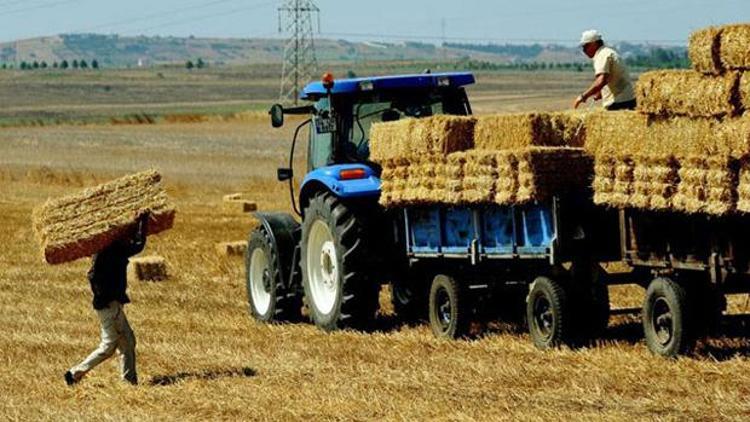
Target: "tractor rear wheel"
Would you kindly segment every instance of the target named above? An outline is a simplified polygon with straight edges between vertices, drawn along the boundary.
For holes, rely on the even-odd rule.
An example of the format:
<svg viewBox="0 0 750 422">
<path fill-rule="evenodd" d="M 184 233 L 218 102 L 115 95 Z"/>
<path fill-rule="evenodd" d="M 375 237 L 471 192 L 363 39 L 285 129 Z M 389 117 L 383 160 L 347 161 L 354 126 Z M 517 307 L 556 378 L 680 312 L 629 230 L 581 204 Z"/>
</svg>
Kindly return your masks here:
<svg viewBox="0 0 750 422">
<path fill-rule="evenodd" d="M 366 226 L 364 219 L 331 194 L 324 192 L 314 196 L 305 210 L 304 220 L 302 226 L 301 265 L 305 295 L 312 320 L 319 328 L 329 331 L 345 328 L 368 328 L 373 321 L 378 307 L 379 285 L 373 281 L 370 255 L 366 246 L 368 242 Z"/>
<path fill-rule="evenodd" d="M 246 265 L 246 283 L 249 311 L 256 320 L 268 323 L 272 322 L 297 321 L 301 319 L 301 313 L 302 301 L 301 296 L 296 290 L 285 287 L 281 276 L 279 259 L 272 238 L 265 228 L 261 226 L 252 232 L 248 244 L 248 249 L 245 257 Z"/>
</svg>

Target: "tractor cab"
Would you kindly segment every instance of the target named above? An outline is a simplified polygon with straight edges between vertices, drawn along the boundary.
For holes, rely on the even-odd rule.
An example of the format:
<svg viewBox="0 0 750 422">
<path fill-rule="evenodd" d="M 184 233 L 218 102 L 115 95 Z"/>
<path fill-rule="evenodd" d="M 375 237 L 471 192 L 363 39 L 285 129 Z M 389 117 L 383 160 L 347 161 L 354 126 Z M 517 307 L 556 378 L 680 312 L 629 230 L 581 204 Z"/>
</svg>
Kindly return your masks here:
<svg viewBox="0 0 750 422">
<path fill-rule="evenodd" d="M 325 189 L 341 197 L 378 196 L 380 191 L 378 178 L 381 169 L 369 160 L 369 134 L 372 123 L 394 121 L 407 118 L 422 118 L 440 114 L 467 115 L 473 113 L 464 87 L 474 83 L 475 79 L 472 73 L 457 72 L 453 73 L 433 73 L 334 80 L 330 74 L 325 74 L 323 80 L 307 84 L 300 98 L 313 104 L 289 109 L 276 104 L 270 111 L 273 127 L 281 127 L 285 114 L 302 114 L 311 116 L 297 128 L 290 156 L 290 168 L 279 169 L 279 180 L 291 180 L 293 176 L 291 165 L 298 136 L 304 126 L 310 125 L 308 144 L 307 174 L 301 188 L 300 203 L 303 210 L 308 198 L 320 189 Z"/>
</svg>

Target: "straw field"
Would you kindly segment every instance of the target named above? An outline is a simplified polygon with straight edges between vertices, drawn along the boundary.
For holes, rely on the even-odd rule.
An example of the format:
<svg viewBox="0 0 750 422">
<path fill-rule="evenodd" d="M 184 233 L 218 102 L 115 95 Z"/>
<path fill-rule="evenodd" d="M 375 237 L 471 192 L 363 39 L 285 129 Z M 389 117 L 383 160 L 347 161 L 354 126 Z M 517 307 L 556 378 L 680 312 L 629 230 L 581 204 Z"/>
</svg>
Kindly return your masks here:
<svg viewBox="0 0 750 422">
<path fill-rule="evenodd" d="M 737 336 L 740 324 L 726 336 L 703 343 L 694 357 L 668 361 L 650 355 L 643 343 L 637 316 L 615 316 L 604 340 L 593 348 L 541 352 L 535 349 L 522 329 L 510 324 L 492 324 L 477 341 L 436 341 L 424 326 L 402 327 L 394 322 L 386 295 L 382 296 L 377 333 L 323 333 L 306 324 L 273 326 L 259 325 L 249 320 L 239 260 L 217 260 L 215 244 L 245 237 L 255 223 L 247 214 L 224 211 L 222 195 L 247 191 L 263 210 L 289 210 L 287 185 L 274 181 L 276 166 L 285 165 L 294 121 L 281 131 L 271 131 L 266 120 L 245 123 L 221 122 L 143 126 L 37 127 L 0 130 L 0 213 L 3 223 L 0 238 L 5 250 L 0 255 L 0 349 L 2 358 L 0 420 L 501 420 L 744 419 L 750 412 L 750 342 Z M 58 197 L 147 168 L 159 168 L 167 191 L 181 211 L 173 229 L 149 239 L 145 254 L 163 256 L 169 264 L 169 280 L 159 283 L 130 282 L 129 293 L 133 302 L 125 308 L 137 337 L 139 387 L 119 384 L 116 361 L 104 363 L 73 389 L 64 386 L 61 373 L 96 347 L 99 333 L 86 276 L 89 263 L 84 260 L 53 267 L 39 261 L 30 223 L 31 210 L 49 197 Z M 567 93 L 494 103 L 489 96 L 482 99 L 491 109 L 557 103 L 565 107 L 578 88 L 572 86 Z M 637 307 L 644 297 L 641 288 L 612 287 L 610 292 L 615 306 Z M 731 308 L 734 313 L 749 311 L 745 297 L 732 297 Z M 549 83 L 550 89 L 569 83 L 566 77 Z M 528 72 L 510 81 L 515 84 L 526 83 Z"/>
</svg>

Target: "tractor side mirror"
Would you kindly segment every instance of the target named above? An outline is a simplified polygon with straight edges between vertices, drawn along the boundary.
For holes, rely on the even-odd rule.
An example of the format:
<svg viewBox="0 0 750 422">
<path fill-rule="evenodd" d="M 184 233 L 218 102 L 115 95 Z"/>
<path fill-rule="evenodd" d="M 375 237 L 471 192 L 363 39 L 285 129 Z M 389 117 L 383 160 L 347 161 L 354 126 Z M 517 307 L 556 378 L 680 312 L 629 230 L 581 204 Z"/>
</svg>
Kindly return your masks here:
<svg viewBox="0 0 750 422">
<path fill-rule="evenodd" d="M 278 181 L 284 181 L 291 180 L 293 177 L 293 170 L 289 168 L 280 168 L 278 169 L 277 170 L 277 177 Z"/>
<path fill-rule="evenodd" d="M 279 104 L 275 104 L 270 108 L 269 113 L 271 119 L 272 127 L 277 128 L 281 128 L 284 124 L 284 111 L 283 106 Z"/>
</svg>

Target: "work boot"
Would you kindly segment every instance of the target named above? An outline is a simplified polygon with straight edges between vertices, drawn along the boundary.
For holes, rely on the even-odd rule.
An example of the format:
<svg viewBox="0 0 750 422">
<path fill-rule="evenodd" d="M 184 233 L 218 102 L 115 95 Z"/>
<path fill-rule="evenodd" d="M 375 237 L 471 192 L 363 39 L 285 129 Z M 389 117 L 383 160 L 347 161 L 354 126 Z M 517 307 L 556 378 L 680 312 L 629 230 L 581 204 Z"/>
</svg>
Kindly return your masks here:
<svg viewBox="0 0 750 422">
<path fill-rule="evenodd" d="M 64 377 L 65 381 L 68 386 L 71 386 L 77 383 L 78 382 L 74 377 L 71 371 L 67 371 L 64 375 Z"/>
</svg>

